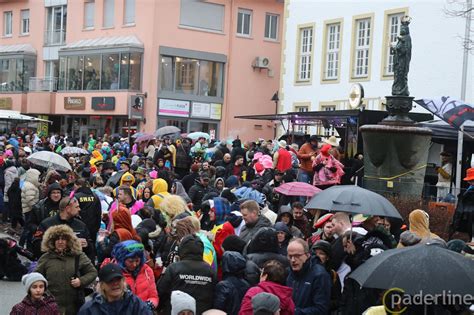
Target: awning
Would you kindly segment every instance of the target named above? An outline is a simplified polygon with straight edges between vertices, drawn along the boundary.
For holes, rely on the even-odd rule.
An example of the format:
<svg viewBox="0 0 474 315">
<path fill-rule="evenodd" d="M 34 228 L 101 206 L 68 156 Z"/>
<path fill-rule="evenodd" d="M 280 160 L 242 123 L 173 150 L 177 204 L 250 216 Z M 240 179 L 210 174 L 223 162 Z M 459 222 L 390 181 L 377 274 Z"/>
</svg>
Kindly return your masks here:
<svg viewBox="0 0 474 315">
<path fill-rule="evenodd" d="M 0 55 L 36 55 L 36 51 L 34 47 L 30 44 L 16 44 L 14 45 L 0 45 Z"/>
<path fill-rule="evenodd" d="M 89 39 L 85 39 L 70 43 L 61 48 L 58 52 L 61 54 L 86 50 L 98 50 L 111 49 L 109 50 L 118 49 L 129 48 L 134 49 L 138 51 L 143 51 L 144 46 L 142 42 L 134 35 L 128 36 L 118 36 L 104 37 Z"/>
<path fill-rule="evenodd" d="M 458 130 L 444 121 L 440 120 L 434 120 L 432 121 L 419 123 L 418 126 L 430 128 L 433 132 L 433 139 L 458 141 Z M 474 140 L 465 134 L 468 134 L 474 137 L 474 121 L 467 121 L 464 125 L 464 131 L 465 133 L 464 137 L 464 141 L 474 142 Z"/>
<path fill-rule="evenodd" d="M 17 111 L 9 110 L 0 110 L 0 121 L 5 120 L 28 121 L 26 122 L 43 122 L 52 123 L 51 121 L 38 118 L 26 115 L 24 115 Z"/>
</svg>

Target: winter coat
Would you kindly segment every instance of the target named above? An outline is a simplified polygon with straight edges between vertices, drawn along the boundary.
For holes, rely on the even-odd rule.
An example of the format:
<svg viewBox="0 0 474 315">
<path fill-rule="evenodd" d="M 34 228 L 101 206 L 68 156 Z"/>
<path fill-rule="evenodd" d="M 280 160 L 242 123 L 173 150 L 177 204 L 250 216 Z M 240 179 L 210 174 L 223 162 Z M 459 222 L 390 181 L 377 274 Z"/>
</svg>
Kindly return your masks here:
<svg viewBox="0 0 474 315">
<path fill-rule="evenodd" d="M 90 233 L 91 237 L 94 242 L 100 226 L 102 214 L 101 205 L 99 197 L 95 194 L 94 194 L 90 188 L 85 188 L 81 187 L 75 192 L 74 197 L 78 200 L 80 208 L 80 216 L 81 220 L 85 223 Z"/>
<path fill-rule="evenodd" d="M 279 298 L 280 302 L 280 315 L 291 315 L 295 314 L 295 305 L 292 299 L 292 292 L 293 290 L 289 287 L 274 282 L 268 281 L 262 281 L 256 286 L 249 289 L 243 298 L 241 307 L 238 315 L 252 315 L 253 313 L 252 305 L 251 301 L 254 296 L 258 294 L 263 292 L 270 293 L 275 295 Z"/>
<path fill-rule="evenodd" d="M 14 306 L 13 307 L 9 315 L 60 315 L 59 309 L 57 304 L 53 296 L 49 295 L 45 295 L 42 300 L 36 301 L 32 301 L 30 297 L 26 296 L 22 301 Z"/>
<path fill-rule="evenodd" d="M 241 231 L 239 237 L 247 243 L 251 240 L 261 227 L 269 227 L 272 225 L 269 219 L 268 219 L 264 216 L 262 214 L 254 224 L 250 225 L 247 224 L 243 226 Z"/>
<path fill-rule="evenodd" d="M 284 267 L 289 267 L 289 263 L 288 259 L 284 256 L 278 253 L 279 249 L 278 241 L 276 231 L 271 228 L 261 228 L 252 238 L 247 248 L 247 259 L 254 262 L 261 269 L 265 263 L 270 260 L 276 260 L 283 264 Z"/>
<path fill-rule="evenodd" d="M 130 315 L 140 314 L 141 315 L 152 315 L 153 313 L 147 305 L 131 292 L 127 290 L 121 300 L 117 302 L 109 303 L 106 301 L 104 297 L 99 294 L 95 294 L 93 298 L 81 307 L 79 311 L 78 315 L 107 315 L 111 314 Z"/>
<path fill-rule="evenodd" d="M 202 200 L 205 195 L 211 192 L 216 192 L 217 194 L 217 190 L 213 187 L 209 185 L 205 187 L 200 183 L 196 182 L 190 189 L 188 194 L 193 204 L 193 207 L 195 211 L 200 209 L 201 207 Z"/>
<path fill-rule="evenodd" d="M 170 264 L 163 275 L 158 282 L 157 287 L 160 296 L 160 300 L 164 302 L 165 307 L 169 312 L 169 300 L 172 291 L 179 290 L 189 294 L 195 298 L 196 302 L 196 314 L 201 314 L 205 311 L 213 307 L 213 296 L 216 283 L 216 275 L 208 264 L 203 261 L 203 245 L 199 237 L 185 239 L 180 245 L 178 252 L 181 260 Z"/>
<path fill-rule="evenodd" d="M 470 186 L 460 197 L 457 207 L 455 211 L 451 228 L 453 232 L 456 231 L 468 233 L 471 238 L 474 233 L 474 186 Z"/>
<path fill-rule="evenodd" d="M 70 283 L 72 277 L 79 276 L 81 283 L 81 288 L 86 287 L 94 281 L 97 275 L 97 271 L 87 256 L 82 251 L 79 241 L 71 233 L 61 225 L 52 227 L 45 233 L 45 239 L 42 243 L 42 250 L 46 252 L 39 260 L 35 270 L 44 275 L 48 282 L 48 289 L 55 298 L 61 312 L 67 315 L 77 314 L 77 312 L 84 302 L 83 290 L 72 287 Z M 59 235 L 69 235 L 71 241 L 67 245 L 68 249 L 64 255 L 58 254 L 55 250 L 53 241 Z M 76 256 L 79 256 L 78 275 L 76 275 L 75 264 Z"/>
<path fill-rule="evenodd" d="M 281 219 L 284 214 L 288 214 L 290 217 L 290 221 L 287 226 L 292 237 L 299 238 L 304 238 L 302 231 L 294 225 L 294 218 L 291 209 L 291 207 L 284 205 L 286 206 L 281 206 L 279 212 L 276 222 L 281 222 L 282 219 Z"/>
<path fill-rule="evenodd" d="M 10 214 L 11 218 L 21 218 L 23 217 L 22 213 L 21 194 L 21 189 L 18 184 L 14 184 L 12 185 L 11 185 L 6 195 L 10 199 L 9 204 Z"/>
<path fill-rule="evenodd" d="M 222 261 L 222 267 L 224 279 L 217 284 L 214 293 L 214 308 L 224 311 L 230 315 L 237 315 L 239 311 L 242 300 L 245 294 L 250 287 L 250 284 L 243 278 L 246 266 L 246 259 L 238 252 L 229 251 L 224 253 Z"/>
<path fill-rule="evenodd" d="M 236 156 L 242 156 L 244 159 L 244 165 L 246 162 L 246 153 L 244 149 L 242 147 L 241 140 L 239 139 L 235 139 L 232 143 L 232 150 L 230 154 L 231 154 L 232 163 L 234 163 L 236 160 Z"/>
<path fill-rule="evenodd" d="M 29 169 L 26 173 L 24 184 L 22 188 L 22 192 L 21 196 L 22 206 L 23 213 L 27 213 L 31 211 L 33 206 L 38 202 L 39 198 L 39 180 L 40 172 L 35 169 Z"/>
<path fill-rule="evenodd" d="M 312 162 L 311 158 L 316 152 L 317 154 L 317 149 L 314 149 L 311 144 L 312 143 L 306 143 L 301 146 L 301 147 L 297 154 L 297 156 L 300 161 L 300 169 L 311 174 L 313 173 Z"/>
<path fill-rule="evenodd" d="M 319 259 L 316 257 L 310 257 L 305 263 L 300 271 L 294 272 L 290 267 L 290 272 L 287 279 L 287 285 L 293 289 L 293 300 L 295 303 L 295 315 L 301 315 L 305 314 L 310 315 L 323 315 L 328 314 L 330 305 L 331 287 L 331 277 L 324 267 L 319 263 Z"/>
<path fill-rule="evenodd" d="M 58 183 L 54 183 L 48 186 L 47 197 L 41 200 L 33 206 L 31 214 L 30 221 L 28 225 L 28 229 L 33 233 L 35 232 L 38 226 L 44 219 L 55 216 L 59 213 L 59 202 L 54 202 L 50 199 L 50 195 L 52 191 L 57 190 L 63 191 Z"/>
<path fill-rule="evenodd" d="M 6 168 L 4 172 L 4 179 L 5 183 L 4 190 L 7 193 L 15 178 L 19 176 L 17 168 L 12 164 L 14 163 L 7 160 L 6 165 L 11 165 L 7 167 Z M 9 199 L 8 194 L 4 194 L 4 202 L 9 202 Z"/>
</svg>

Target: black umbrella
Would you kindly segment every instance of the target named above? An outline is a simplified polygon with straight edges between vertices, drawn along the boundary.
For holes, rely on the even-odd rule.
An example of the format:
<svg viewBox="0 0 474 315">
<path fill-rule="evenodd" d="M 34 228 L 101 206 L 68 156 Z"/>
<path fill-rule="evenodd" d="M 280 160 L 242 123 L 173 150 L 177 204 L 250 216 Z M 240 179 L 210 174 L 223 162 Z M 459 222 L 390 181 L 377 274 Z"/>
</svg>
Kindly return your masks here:
<svg viewBox="0 0 474 315">
<path fill-rule="evenodd" d="M 384 197 L 372 191 L 353 185 L 337 185 L 324 190 L 317 194 L 306 204 L 306 208 L 311 209 L 317 209 L 329 211 L 336 211 L 354 213 L 375 216 L 391 217 L 401 219 L 402 217 L 394 206 Z"/>
<path fill-rule="evenodd" d="M 108 186 L 115 187 L 119 186 L 121 177 L 122 177 L 124 173 L 125 175 L 125 171 L 119 171 L 117 172 L 109 178 L 106 184 Z"/>
<path fill-rule="evenodd" d="M 457 253 L 433 244 L 423 244 L 404 248 L 388 250 L 371 258 L 357 268 L 349 277 L 357 281 L 362 287 L 384 289 L 399 288 L 409 295 L 413 295 L 421 293 L 424 295 L 428 294 L 432 295 L 450 291 L 451 294 L 456 294 L 465 295 L 474 293 L 474 260 L 467 258 L 462 255 Z"/>
</svg>

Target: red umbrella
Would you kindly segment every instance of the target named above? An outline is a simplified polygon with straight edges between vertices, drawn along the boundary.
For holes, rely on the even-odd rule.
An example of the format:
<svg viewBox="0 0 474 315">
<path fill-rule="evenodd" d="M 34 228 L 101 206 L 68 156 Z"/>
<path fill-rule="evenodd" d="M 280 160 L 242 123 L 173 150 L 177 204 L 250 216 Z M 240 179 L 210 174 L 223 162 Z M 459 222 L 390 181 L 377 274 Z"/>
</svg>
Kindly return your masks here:
<svg viewBox="0 0 474 315">
<path fill-rule="evenodd" d="M 275 191 L 284 195 L 291 196 L 304 196 L 311 197 L 320 192 L 322 190 L 318 188 L 309 184 L 302 182 L 288 182 L 290 183 L 285 183 L 275 189 Z"/>
</svg>

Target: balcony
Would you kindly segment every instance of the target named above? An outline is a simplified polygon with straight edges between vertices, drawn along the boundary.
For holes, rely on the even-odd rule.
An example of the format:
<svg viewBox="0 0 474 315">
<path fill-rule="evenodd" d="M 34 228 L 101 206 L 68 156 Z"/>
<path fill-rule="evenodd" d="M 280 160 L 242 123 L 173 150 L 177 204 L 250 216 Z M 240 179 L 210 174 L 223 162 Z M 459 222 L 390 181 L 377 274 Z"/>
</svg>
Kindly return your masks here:
<svg viewBox="0 0 474 315">
<path fill-rule="evenodd" d="M 65 45 L 66 41 L 66 31 L 67 30 L 63 29 L 62 30 L 58 30 L 50 31 L 52 30 L 45 31 L 44 40 L 44 45 L 47 46 Z"/>
<path fill-rule="evenodd" d="M 29 91 L 32 92 L 53 92 L 57 91 L 58 83 L 58 78 L 54 77 L 31 77 L 29 81 Z"/>
</svg>

